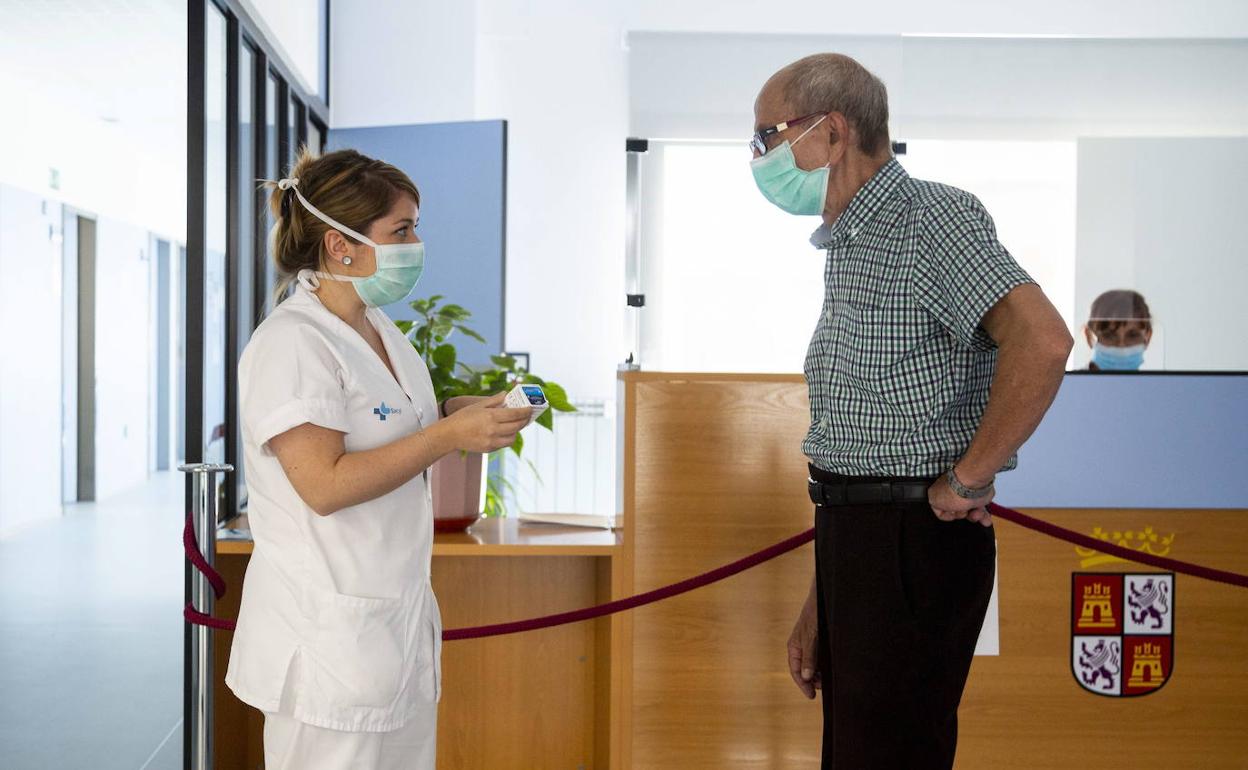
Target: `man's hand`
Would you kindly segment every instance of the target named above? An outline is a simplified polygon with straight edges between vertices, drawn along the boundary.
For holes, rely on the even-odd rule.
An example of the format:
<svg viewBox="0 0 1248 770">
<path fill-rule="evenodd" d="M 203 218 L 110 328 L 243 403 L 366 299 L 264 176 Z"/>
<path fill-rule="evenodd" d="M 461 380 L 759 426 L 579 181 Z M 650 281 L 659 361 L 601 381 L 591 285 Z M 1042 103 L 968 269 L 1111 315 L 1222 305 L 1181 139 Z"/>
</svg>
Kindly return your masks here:
<svg viewBox="0 0 1248 770">
<path fill-rule="evenodd" d="M 995 488 L 983 496 L 972 499 L 966 499 L 956 494 L 950 486 L 947 477 L 943 475 L 933 483 L 928 492 L 929 503 L 937 518 L 947 522 L 967 518 L 984 526 L 992 526 L 992 519 L 987 507 L 995 495 Z M 960 476 L 959 481 L 966 483 Z"/>
<path fill-rule="evenodd" d="M 798 687 L 808 699 L 814 699 L 816 690 L 821 689 L 821 679 L 818 668 L 817 653 L 818 620 L 817 615 L 817 597 L 813 589 L 804 604 L 787 643 L 788 659 L 791 676 Z"/>
</svg>

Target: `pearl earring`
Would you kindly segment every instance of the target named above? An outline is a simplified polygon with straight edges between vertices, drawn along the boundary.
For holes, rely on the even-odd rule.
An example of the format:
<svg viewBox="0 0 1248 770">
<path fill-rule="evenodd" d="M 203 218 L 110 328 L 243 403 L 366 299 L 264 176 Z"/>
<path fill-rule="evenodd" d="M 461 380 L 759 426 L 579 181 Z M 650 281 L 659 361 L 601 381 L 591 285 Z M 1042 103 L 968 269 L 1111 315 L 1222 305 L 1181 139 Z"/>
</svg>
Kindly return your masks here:
<svg viewBox="0 0 1248 770">
<path fill-rule="evenodd" d="M 348 265 L 352 264 L 352 260 L 350 256 L 345 256 L 343 259 L 343 263 L 344 265 Z"/>
</svg>

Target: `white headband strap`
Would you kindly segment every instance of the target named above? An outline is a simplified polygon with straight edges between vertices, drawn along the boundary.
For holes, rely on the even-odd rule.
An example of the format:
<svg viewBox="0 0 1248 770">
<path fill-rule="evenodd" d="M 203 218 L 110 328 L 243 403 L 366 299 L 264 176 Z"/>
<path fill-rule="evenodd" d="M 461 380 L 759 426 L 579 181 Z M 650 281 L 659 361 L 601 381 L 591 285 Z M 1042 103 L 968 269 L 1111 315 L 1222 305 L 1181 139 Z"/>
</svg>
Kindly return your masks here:
<svg viewBox="0 0 1248 770">
<path fill-rule="evenodd" d="M 315 216 L 331 227 L 343 233 L 351 236 L 373 247 L 378 246 L 371 239 L 335 221 L 324 214 L 307 200 L 298 189 L 299 178 L 283 178 L 276 183 L 281 191 L 292 190 L 306 209 Z"/>
</svg>

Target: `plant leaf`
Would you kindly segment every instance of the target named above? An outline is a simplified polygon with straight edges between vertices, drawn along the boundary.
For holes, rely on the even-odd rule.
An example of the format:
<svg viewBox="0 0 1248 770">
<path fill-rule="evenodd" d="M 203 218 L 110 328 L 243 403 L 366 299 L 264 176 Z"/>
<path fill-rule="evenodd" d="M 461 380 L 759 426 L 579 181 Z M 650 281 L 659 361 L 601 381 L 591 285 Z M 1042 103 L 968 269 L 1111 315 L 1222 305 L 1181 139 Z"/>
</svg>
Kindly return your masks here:
<svg viewBox="0 0 1248 770">
<path fill-rule="evenodd" d="M 440 368 L 450 370 L 454 368 L 457 358 L 456 350 L 454 346 L 449 344 L 441 344 L 432 351 L 432 360 Z"/>
<path fill-rule="evenodd" d="M 517 433 L 514 441 L 510 448 L 514 452 L 517 457 L 521 456 L 523 450 L 524 442 L 523 436 L 519 433 Z"/>
<path fill-rule="evenodd" d="M 546 409 L 535 421 L 535 423 L 553 431 L 553 421 L 554 411 L 550 409 Z"/>
<path fill-rule="evenodd" d="M 567 412 L 576 411 L 575 407 L 570 403 L 565 389 L 556 383 L 548 382 L 543 385 L 543 389 L 552 408 L 561 412 Z"/>
</svg>

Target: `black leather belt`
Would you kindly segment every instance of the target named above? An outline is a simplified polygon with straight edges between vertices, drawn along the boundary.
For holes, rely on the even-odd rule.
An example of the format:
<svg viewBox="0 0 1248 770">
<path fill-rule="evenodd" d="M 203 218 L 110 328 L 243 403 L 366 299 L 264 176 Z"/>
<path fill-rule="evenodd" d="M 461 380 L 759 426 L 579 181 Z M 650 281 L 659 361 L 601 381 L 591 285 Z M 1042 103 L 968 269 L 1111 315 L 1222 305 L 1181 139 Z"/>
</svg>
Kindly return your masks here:
<svg viewBox="0 0 1248 770">
<path fill-rule="evenodd" d="M 822 507 L 877 504 L 908 503 L 926 502 L 931 482 L 921 481 L 896 481 L 828 483 L 816 481 L 808 478 L 808 489 L 810 498 L 815 505 Z"/>
</svg>

